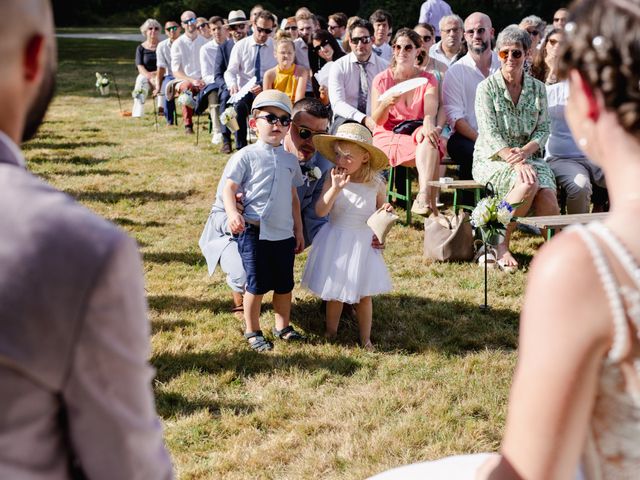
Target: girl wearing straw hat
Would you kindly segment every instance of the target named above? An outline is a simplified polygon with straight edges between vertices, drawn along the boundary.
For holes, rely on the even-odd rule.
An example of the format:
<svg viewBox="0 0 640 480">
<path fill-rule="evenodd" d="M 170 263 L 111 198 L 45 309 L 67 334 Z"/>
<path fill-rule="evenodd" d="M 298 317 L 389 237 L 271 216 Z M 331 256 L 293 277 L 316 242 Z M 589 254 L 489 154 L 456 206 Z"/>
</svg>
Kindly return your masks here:
<svg viewBox="0 0 640 480">
<path fill-rule="evenodd" d="M 355 304 L 361 343 L 367 349 L 374 348 L 370 338 L 372 321 L 372 296 L 391 290 L 390 278 L 381 251 L 371 247 L 372 233 L 367 224 L 367 219 L 379 208 L 383 207 L 390 212 L 394 209 L 385 201 L 385 186 L 377 173 L 388 166 L 388 159 L 382 151 L 372 145 L 372 135 L 366 127 L 356 123 L 343 123 L 334 135 L 316 135 L 312 141 L 319 152 L 337 166 L 330 171 L 330 178 L 325 181 L 322 193 L 316 204 L 317 216 L 329 216 L 329 220 L 321 229 L 314 240 L 303 275 L 302 284 L 326 301 L 326 336 L 331 339 L 336 337 L 340 317 L 344 303 Z"/>
</svg>

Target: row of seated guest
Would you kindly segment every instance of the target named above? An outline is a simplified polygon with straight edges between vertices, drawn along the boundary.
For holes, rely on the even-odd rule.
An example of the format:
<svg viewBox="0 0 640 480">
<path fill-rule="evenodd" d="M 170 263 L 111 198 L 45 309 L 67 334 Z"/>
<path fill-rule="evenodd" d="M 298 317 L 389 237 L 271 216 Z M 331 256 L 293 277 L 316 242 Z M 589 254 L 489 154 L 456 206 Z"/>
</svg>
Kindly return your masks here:
<svg viewBox="0 0 640 480">
<path fill-rule="evenodd" d="M 559 28 L 553 28 L 548 31 L 543 39 L 538 53 L 534 58 L 532 66 L 532 75 L 546 84 L 549 115 L 551 123 L 550 134 L 545 149 L 545 159 L 553 171 L 558 187 L 562 188 L 566 196 L 566 209 L 569 214 L 588 213 L 594 190 L 602 192 L 606 187 L 604 176 L 601 168 L 591 162 L 580 149 L 576 143 L 565 119 L 565 111 L 568 95 L 568 85 L 566 81 L 558 82 L 557 75 L 559 60 L 559 49 L 564 37 L 564 30 Z M 594 211 L 603 208 L 594 198 Z"/>
</svg>

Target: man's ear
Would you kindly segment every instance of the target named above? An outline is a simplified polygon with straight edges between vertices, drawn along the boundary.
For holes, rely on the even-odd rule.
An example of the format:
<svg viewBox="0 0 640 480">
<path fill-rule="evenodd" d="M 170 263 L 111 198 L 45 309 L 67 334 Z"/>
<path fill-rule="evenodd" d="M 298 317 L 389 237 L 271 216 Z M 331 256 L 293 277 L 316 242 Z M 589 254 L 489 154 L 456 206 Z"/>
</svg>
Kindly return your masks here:
<svg viewBox="0 0 640 480">
<path fill-rule="evenodd" d="M 28 41 L 24 53 L 24 79 L 28 82 L 32 82 L 42 75 L 42 70 L 44 69 L 45 61 L 44 56 L 46 52 L 45 38 L 41 35 L 33 35 Z"/>
</svg>

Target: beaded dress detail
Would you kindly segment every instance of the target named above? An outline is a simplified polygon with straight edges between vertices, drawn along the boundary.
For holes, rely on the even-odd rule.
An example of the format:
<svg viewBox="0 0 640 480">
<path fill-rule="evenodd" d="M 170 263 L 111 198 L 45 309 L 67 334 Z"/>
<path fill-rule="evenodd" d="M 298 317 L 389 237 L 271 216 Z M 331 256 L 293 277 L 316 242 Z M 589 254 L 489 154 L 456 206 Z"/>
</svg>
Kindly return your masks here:
<svg viewBox="0 0 640 480">
<path fill-rule="evenodd" d="M 598 391 L 590 423 L 589 434 L 583 455 L 584 477 L 589 480 L 612 479 L 640 479 L 640 344 L 638 334 L 640 330 L 640 266 L 627 249 L 604 224 L 597 223 L 573 228 L 581 234 L 590 251 L 609 302 L 614 326 L 614 337 L 612 346 L 604 363 L 600 374 Z M 622 278 L 616 278 L 611 267 L 615 263 L 625 271 Z"/>
</svg>

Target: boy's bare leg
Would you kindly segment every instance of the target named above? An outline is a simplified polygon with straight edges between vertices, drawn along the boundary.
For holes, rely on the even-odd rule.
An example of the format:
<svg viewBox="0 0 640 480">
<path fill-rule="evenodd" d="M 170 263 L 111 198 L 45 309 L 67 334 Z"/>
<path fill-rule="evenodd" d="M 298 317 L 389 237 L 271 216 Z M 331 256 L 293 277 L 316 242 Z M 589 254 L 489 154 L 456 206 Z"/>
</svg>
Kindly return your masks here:
<svg viewBox="0 0 640 480">
<path fill-rule="evenodd" d="M 290 322 L 290 317 L 292 296 L 292 292 L 284 294 L 278 294 L 274 292 L 272 301 L 275 315 L 275 325 L 277 330 L 281 330 L 288 326 Z"/>
<path fill-rule="evenodd" d="M 260 325 L 259 321 L 261 304 L 263 295 L 255 295 L 245 291 L 244 298 L 244 307 L 245 331 L 247 333 L 256 332 L 254 331 L 260 330 Z"/>
<path fill-rule="evenodd" d="M 326 311 L 325 315 L 326 319 L 326 327 L 325 336 L 328 338 L 336 338 L 338 329 L 339 322 L 343 307 L 343 303 L 338 301 L 326 301 Z"/>
<path fill-rule="evenodd" d="M 362 297 L 356 307 L 356 315 L 358 321 L 361 345 L 366 348 L 372 348 L 371 338 L 370 340 L 372 323 L 372 299 L 369 295 L 368 297 Z"/>
</svg>

